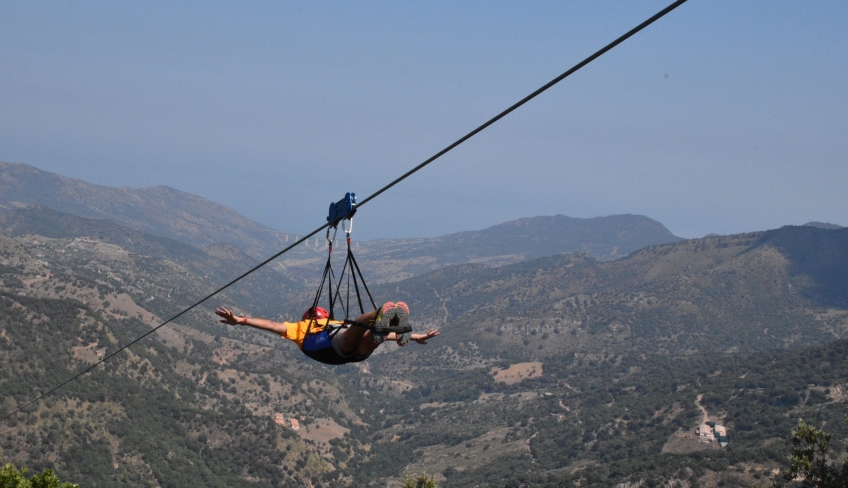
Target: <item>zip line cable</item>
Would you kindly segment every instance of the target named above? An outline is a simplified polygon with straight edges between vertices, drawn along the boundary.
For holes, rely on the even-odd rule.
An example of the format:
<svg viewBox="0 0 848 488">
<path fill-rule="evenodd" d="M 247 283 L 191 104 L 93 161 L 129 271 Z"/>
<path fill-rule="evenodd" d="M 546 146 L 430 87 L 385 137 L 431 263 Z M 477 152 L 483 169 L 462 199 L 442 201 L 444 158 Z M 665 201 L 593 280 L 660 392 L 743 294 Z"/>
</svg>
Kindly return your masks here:
<svg viewBox="0 0 848 488">
<path fill-rule="evenodd" d="M 226 284 L 214 291 L 195 303 L 154 328 L 113 352 L 94 364 L 31 401 L 0 419 L 0 422 L 4 421 L 16 413 L 24 409 L 56 391 L 87 373 L 106 361 L 143 339 L 160 328 L 170 323 L 224 290 L 257 270 L 288 251 L 325 228 L 330 224 L 326 224 L 311 233 L 298 240 L 283 250 L 272 256 Z"/>
<path fill-rule="evenodd" d="M 688 0 L 678 0 L 632 29 L 538 89 L 459 139 L 409 171 L 358 203 L 356 207 L 361 207 L 378 196 L 437 159 L 558 83 L 640 31 L 687 1 Z M 314 235 L 327 228 L 330 224 L 325 224 L 305 236 L 209 294 L 159 325 L 80 372 L 0 419 L 1 422 L 58 390 L 92 370 L 162 327 L 170 323 L 282 255 Z"/>
<path fill-rule="evenodd" d="M 688 0 L 678 0 L 610 43 L 565 72 L 513 105 L 470 132 L 433 156 L 357 204 L 358 208 L 366 203 L 456 147 L 545 91 L 618 45 L 687 1 Z"/>
</svg>

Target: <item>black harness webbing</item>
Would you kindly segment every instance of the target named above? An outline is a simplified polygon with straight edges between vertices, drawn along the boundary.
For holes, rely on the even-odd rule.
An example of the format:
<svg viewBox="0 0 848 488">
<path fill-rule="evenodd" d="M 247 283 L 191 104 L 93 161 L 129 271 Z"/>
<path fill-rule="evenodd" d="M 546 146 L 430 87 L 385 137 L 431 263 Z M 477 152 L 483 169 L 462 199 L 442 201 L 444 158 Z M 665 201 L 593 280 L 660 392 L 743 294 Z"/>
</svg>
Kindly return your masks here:
<svg viewBox="0 0 848 488">
<path fill-rule="evenodd" d="M 346 326 L 358 326 L 368 328 L 373 327 L 350 319 L 351 297 L 351 289 L 353 289 L 359 309 L 360 314 L 364 314 L 365 310 L 360 289 L 360 282 L 373 309 L 377 308 L 360 268 L 352 251 L 351 240 L 349 232 L 346 237 L 347 253 L 345 261 L 337 280 L 332 265 L 333 241 L 329 241 L 328 255 L 321 281 L 312 304 L 312 311 L 319 305 L 326 284 L 328 289 L 329 303 L 328 310 L 329 316 L 324 326 L 330 329 L 328 332 L 331 337 L 337 333 L 342 328 Z M 335 320 L 335 307 L 337 303 L 341 306 L 344 313 L 343 324 L 334 326 L 329 324 L 329 320 Z M 317 324 L 317 319 L 312 318 L 307 329 L 307 335 L 311 331 L 313 324 Z M 346 296 L 342 297 L 341 290 L 346 279 Z M 336 282 L 335 291 L 332 285 Z"/>
</svg>

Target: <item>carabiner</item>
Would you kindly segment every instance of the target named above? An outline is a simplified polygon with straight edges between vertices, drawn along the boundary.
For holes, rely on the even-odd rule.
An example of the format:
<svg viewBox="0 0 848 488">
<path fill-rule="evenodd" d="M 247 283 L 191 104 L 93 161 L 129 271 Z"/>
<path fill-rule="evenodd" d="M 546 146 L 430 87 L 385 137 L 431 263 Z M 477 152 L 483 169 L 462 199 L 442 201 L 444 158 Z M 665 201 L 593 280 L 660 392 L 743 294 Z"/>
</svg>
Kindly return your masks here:
<svg viewBox="0 0 848 488">
<path fill-rule="evenodd" d="M 331 247 L 332 247 L 332 245 L 335 241 L 337 233 L 337 226 L 333 226 L 333 227 L 328 227 L 327 230 L 326 235 L 326 239 Z M 332 228 L 333 230 L 333 235 L 331 239 L 330 237 L 330 229 Z"/>
<path fill-rule="evenodd" d="M 344 221 L 342 221 L 342 223 L 343 231 L 349 236 L 352 231 L 353 224 L 353 220 L 352 216 L 348 219 L 346 219 L 350 222 L 350 226 L 349 228 L 345 228 Z"/>
</svg>

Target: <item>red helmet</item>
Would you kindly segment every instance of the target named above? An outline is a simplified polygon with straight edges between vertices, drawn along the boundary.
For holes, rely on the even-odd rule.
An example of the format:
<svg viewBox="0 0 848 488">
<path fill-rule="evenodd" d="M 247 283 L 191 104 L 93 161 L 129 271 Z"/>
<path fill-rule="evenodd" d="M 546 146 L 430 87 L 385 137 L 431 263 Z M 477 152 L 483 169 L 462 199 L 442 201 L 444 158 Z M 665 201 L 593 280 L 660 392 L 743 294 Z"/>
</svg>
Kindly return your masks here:
<svg viewBox="0 0 848 488">
<path fill-rule="evenodd" d="M 329 318 L 329 312 L 325 309 L 321 307 L 314 307 L 309 309 L 302 315 L 302 320 L 316 319 L 317 320 Z"/>
</svg>

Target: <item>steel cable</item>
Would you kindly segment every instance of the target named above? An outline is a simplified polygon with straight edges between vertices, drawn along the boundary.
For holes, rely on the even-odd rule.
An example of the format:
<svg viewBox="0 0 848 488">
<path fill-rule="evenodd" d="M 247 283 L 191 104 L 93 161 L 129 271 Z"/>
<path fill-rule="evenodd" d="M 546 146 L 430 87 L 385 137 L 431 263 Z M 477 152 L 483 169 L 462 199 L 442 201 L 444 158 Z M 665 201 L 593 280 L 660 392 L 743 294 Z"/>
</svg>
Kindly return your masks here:
<svg viewBox="0 0 848 488">
<path fill-rule="evenodd" d="M 678 0 L 605 46 L 557 77 L 476 128 L 420 164 L 358 203 L 357 208 L 362 206 L 453 149 L 550 88 L 640 31 L 687 1 L 688 0 Z M 108 355 L 102 359 L 41 395 L 3 417 L 0 422 L 4 421 L 10 417 L 79 378 L 162 327 L 170 323 L 287 252 L 314 235 L 328 227 L 328 223 L 318 228 L 211 293 L 154 328 Z"/>
</svg>

